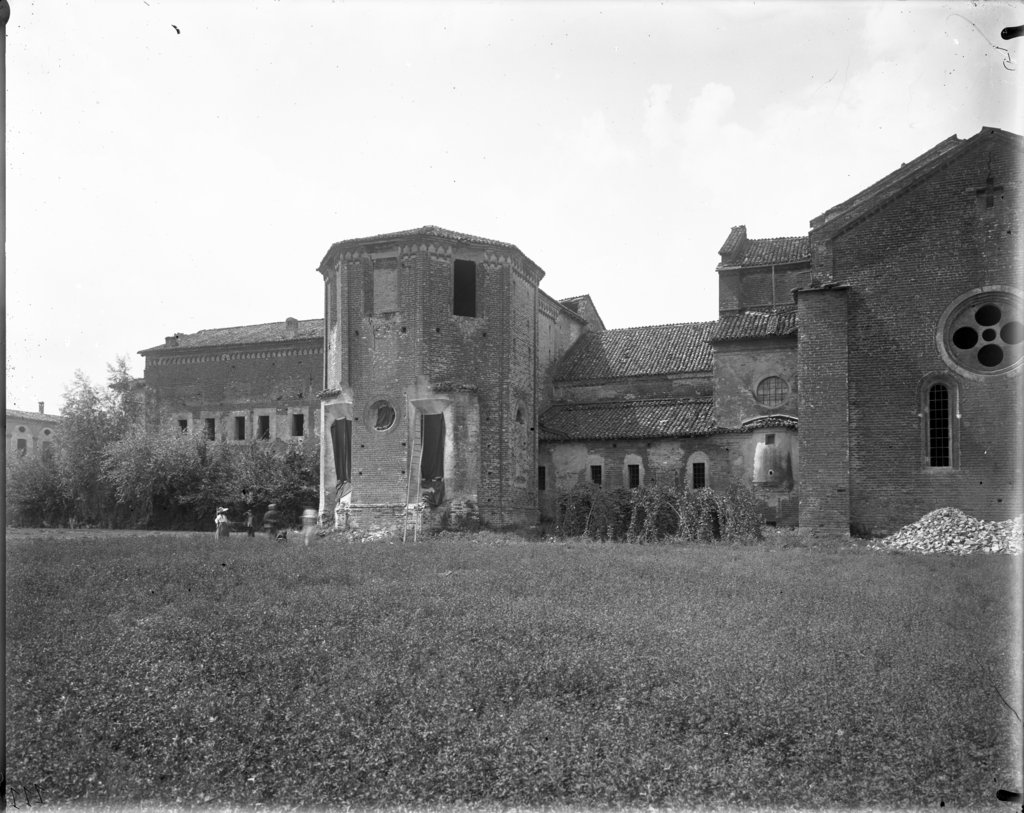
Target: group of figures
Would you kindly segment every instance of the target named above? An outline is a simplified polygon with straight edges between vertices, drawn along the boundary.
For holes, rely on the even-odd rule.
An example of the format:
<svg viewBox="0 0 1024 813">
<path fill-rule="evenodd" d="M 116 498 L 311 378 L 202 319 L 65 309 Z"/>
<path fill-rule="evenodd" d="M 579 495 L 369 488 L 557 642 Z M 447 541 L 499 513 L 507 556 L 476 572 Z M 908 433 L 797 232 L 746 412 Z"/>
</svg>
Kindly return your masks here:
<svg viewBox="0 0 1024 813">
<path fill-rule="evenodd" d="M 262 530 L 270 538 L 280 542 L 287 542 L 288 527 L 281 512 L 277 508 L 277 504 L 271 503 L 263 517 Z M 317 518 L 316 509 L 308 508 L 303 511 L 302 522 L 302 533 L 305 544 L 308 545 L 316 530 Z M 215 533 L 217 540 L 229 537 L 231 522 L 227 517 L 228 507 L 219 507 L 216 512 L 215 521 L 216 531 Z M 256 529 L 255 515 L 251 508 L 244 513 L 244 525 L 248 537 L 254 537 Z"/>
</svg>

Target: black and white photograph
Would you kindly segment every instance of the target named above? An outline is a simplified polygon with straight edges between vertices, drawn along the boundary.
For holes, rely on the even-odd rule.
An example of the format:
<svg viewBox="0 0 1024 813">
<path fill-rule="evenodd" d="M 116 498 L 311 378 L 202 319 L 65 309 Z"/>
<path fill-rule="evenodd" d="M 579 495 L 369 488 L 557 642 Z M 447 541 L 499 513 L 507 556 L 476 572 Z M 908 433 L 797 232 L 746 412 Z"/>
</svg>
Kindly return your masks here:
<svg viewBox="0 0 1024 813">
<path fill-rule="evenodd" d="M 4 756 L 0 792 L 5 808 L 71 811 L 373 811 L 377 813 L 1024 810 L 1024 242 L 1024 2 L 994 0 L 2 0 L 5 419 Z"/>
</svg>

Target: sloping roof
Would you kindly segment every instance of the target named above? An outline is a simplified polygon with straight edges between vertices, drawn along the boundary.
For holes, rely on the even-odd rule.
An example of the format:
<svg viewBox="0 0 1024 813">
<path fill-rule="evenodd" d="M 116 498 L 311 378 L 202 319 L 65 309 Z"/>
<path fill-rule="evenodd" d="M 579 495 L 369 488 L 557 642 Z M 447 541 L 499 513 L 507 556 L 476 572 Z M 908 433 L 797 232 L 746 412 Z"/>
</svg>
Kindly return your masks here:
<svg viewBox="0 0 1024 813">
<path fill-rule="evenodd" d="M 38 421 L 50 423 L 57 423 L 61 421 L 61 416 L 36 412 L 7 409 L 5 415 L 7 421 Z"/>
<path fill-rule="evenodd" d="M 428 225 L 417 228 L 380 234 L 364 237 L 350 238 L 334 243 L 325 255 L 317 269 L 321 271 L 335 258 L 342 248 L 361 244 L 394 240 L 401 240 L 412 237 L 438 238 L 451 241 L 487 245 L 515 250 L 529 261 L 543 276 L 544 272 L 514 244 L 455 231 L 432 225 Z"/>
<path fill-rule="evenodd" d="M 639 399 L 627 401 L 558 405 L 549 408 L 540 418 L 541 439 L 551 441 L 635 439 L 710 435 L 715 431 L 713 416 L 713 402 L 709 399 Z"/>
<path fill-rule="evenodd" d="M 617 329 L 586 333 L 573 345 L 559 364 L 555 377 L 556 381 L 576 381 L 674 373 L 688 373 L 710 371 L 712 364 L 711 349 L 707 341 L 714 322 L 700 322 Z"/>
<path fill-rule="evenodd" d="M 774 336 L 795 335 L 797 331 L 797 317 L 795 307 L 786 307 L 772 310 L 721 315 L 711 332 L 709 341 L 715 342 Z"/>
<path fill-rule="evenodd" d="M 733 228 L 719 252 L 722 259 L 717 268 L 746 268 L 805 262 L 810 262 L 809 238 L 805 236 L 780 237 L 751 239 L 747 237 L 746 227 L 741 225 Z"/>
<path fill-rule="evenodd" d="M 157 351 L 190 349 L 229 345 L 254 344 L 316 339 L 322 339 L 324 332 L 324 319 L 297 320 L 297 328 L 293 336 L 289 334 L 284 321 L 260 324 L 201 330 L 192 334 L 176 334 L 177 342 L 176 346 L 159 345 L 139 352 L 143 354 Z"/>
<path fill-rule="evenodd" d="M 930 175 L 982 139 L 999 139 L 1013 142 L 1019 150 L 1022 143 L 1021 136 L 997 128 L 983 127 L 977 134 L 966 139 L 951 136 L 845 201 L 833 207 L 811 220 L 812 231 L 828 227 L 839 230 L 862 219 Z"/>
</svg>

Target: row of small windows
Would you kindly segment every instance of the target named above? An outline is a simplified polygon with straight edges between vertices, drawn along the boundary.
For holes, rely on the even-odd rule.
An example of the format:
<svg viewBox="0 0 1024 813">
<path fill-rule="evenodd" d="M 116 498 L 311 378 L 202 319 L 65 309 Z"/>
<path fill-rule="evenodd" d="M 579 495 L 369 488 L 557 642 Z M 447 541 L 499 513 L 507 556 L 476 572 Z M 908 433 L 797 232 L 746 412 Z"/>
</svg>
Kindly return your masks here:
<svg viewBox="0 0 1024 813">
<path fill-rule="evenodd" d="M 228 425 L 231 431 L 230 440 L 243 441 L 247 439 L 247 430 L 248 422 L 246 416 L 233 416 Z M 271 440 L 270 415 L 257 415 L 253 440 Z M 293 413 L 290 417 L 289 427 L 290 437 L 300 438 L 305 436 L 305 415 L 301 413 Z M 217 439 L 217 418 L 203 418 L 202 430 L 205 437 L 212 441 Z M 186 418 L 179 418 L 176 423 L 180 431 L 188 433 L 190 421 Z"/>
<path fill-rule="evenodd" d="M 707 463 L 703 461 L 691 461 L 689 481 L 691 488 L 698 489 L 707 487 Z M 630 489 L 639 488 L 642 484 L 641 466 L 637 464 L 627 464 L 625 474 L 626 483 Z M 589 482 L 594 486 L 603 487 L 604 481 L 604 464 L 591 464 L 589 468 Z M 547 466 L 539 466 L 537 473 L 538 490 L 546 491 L 547 471 Z"/>
</svg>

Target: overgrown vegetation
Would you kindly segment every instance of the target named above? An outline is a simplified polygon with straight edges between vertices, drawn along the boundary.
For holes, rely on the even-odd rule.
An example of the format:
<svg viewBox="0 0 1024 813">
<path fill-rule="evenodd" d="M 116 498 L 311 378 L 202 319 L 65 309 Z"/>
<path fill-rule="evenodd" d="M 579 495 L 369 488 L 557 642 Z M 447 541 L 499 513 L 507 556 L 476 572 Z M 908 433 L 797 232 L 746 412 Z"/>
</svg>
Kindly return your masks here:
<svg viewBox="0 0 1024 813">
<path fill-rule="evenodd" d="M 274 501 L 288 523 L 295 524 L 303 509 L 318 504 L 319 447 L 310 439 L 284 445 L 256 441 L 229 446 L 207 440 L 204 435 L 185 433 L 169 428 L 162 432 L 146 432 L 138 403 L 132 396 L 131 378 L 124 358 L 116 364 L 108 367 L 109 379 L 106 388 L 93 386 L 80 372 L 66 392 L 61 425 L 52 455 L 9 458 L 7 472 L 7 523 L 29 527 L 79 525 L 120 528 L 212 529 L 216 507 L 226 506 L 234 520 L 240 520 L 247 507 L 260 514 Z"/>
<path fill-rule="evenodd" d="M 661 541 L 709 543 L 719 542 L 748 544 L 762 540 L 763 521 L 752 495 L 742 487 L 734 486 L 727 492 L 700 489 L 691 491 L 655 484 L 636 489 L 605 490 L 584 483 L 559 496 L 556 501 L 555 531 L 560 535 L 570 537 L 581 536 L 598 540 L 650 543 Z"/>
<path fill-rule="evenodd" d="M 231 809 L 466 805 L 604 807 L 624 804 L 711 808 L 994 808 L 997 788 L 1020 789 L 1020 642 L 1013 615 L 1015 557 L 916 557 L 849 548 L 839 551 L 696 545 L 632 546 L 449 535 L 416 545 L 360 544 L 299 546 L 152 532 L 16 531 L 7 539 L 7 786 L 39 784 L 44 800 L 94 808 L 115 802 L 129 808 L 210 803 Z"/>
</svg>

